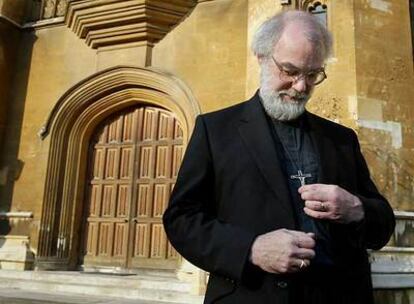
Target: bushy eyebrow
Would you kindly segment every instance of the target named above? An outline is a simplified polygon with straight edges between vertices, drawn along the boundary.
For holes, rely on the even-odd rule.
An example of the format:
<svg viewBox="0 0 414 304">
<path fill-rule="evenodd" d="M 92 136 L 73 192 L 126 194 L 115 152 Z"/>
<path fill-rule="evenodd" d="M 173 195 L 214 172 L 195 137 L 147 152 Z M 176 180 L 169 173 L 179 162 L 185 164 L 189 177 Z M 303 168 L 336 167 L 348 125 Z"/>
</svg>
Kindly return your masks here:
<svg viewBox="0 0 414 304">
<path fill-rule="evenodd" d="M 280 64 L 281 66 L 290 70 L 300 70 L 300 68 L 296 67 L 296 66 L 289 62 L 281 62 Z"/>
<path fill-rule="evenodd" d="M 280 62 L 280 65 L 288 70 L 293 71 L 302 71 L 301 69 L 297 67 L 293 64 L 289 62 Z M 323 70 L 323 67 L 314 69 L 306 70 L 308 72 L 317 72 Z"/>
</svg>

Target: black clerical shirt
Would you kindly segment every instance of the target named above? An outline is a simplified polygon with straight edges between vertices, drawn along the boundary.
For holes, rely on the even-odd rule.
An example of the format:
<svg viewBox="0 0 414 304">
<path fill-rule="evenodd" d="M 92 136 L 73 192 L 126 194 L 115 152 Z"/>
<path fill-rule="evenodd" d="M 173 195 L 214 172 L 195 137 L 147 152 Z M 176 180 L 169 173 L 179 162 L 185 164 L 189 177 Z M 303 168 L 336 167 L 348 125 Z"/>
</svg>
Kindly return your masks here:
<svg viewBox="0 0 414 304">
<path fill-rule="evenodd" d="M 318 183 L 319 158 L 309 133 L 309 129 L 304 114 L 295 120 L 287 122 L 283 122 L 275 120 L 271 120 L 272 128 L 280 162 L 286 176 L 295 212 L 297 226 L 299 230 L 306 232 L 313 232 L 316 236 L 315 258 L 311 262 L 314 266 L 319 265 L 328 266 L 332 264 L 330 245 L 330 240 L 328 227 L 326 222 L 313 219 L 304 213 L 304 201 L 302 200 L 298 191 L 301 185 L 300 180 L 292 177 L 301 171 L 304 175 L 308 174 L 312 175 L 304 180 L 306 184 Z"/>
</svg>

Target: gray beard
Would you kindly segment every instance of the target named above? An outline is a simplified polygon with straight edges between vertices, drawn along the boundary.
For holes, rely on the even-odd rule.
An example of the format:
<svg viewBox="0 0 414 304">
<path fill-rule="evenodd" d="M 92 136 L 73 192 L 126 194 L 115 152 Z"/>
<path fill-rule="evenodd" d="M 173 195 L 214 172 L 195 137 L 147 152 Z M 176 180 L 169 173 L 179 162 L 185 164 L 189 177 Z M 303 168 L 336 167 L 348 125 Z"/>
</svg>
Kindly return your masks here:
<svg viewBox="0 0 414 304">
<path fill-rule="evenodd" d="M 294 89 L 275 91 L 272 87 L 271 83 L 272 81 L 272 77 L 267 70 L 267 68 L 262 66 L 261 75 L 261 85 L 259 93 L 264 108 L 266 113 L 273 119 L 281 121 L 286 121 L 293 120 L 297 118 L 305 112 L 305 108 L 306 104 L 310 97 L 310 94 L 297 93 Z M 294 98 L 288 102 L 283 100 L 283 95 L 288 95 Z"/>
</svg>

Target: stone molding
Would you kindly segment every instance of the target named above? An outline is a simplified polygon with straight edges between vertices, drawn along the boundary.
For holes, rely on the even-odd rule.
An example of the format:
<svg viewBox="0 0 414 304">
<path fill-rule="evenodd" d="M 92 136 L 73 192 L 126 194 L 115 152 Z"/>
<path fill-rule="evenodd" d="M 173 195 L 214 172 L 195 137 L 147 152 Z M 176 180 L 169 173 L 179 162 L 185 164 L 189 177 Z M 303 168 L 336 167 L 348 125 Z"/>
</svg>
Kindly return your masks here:
<svg viewBox="0 0 414 304">
<path fill-rule="evenodd" d="M 414 212 L 400 211 L 394 211 L 397 224 L 394 234 L 389 245 L 383 248 L 379 251 L 371 251 L 370 256 L 373 284 L 374 288 L 379 289 L 391 289 L 414 288 L 414 238 L 413 234 L 414 218 Z"/>
<path fill-rule="evenodd" d="M 373 273 L 372 275 L 373 289 L 397 289 L 399 290 L 404 289 L 409 289 L 414 288 L 414 276 L 412 273 L 400 274 L 377 274 Z"/>
<path fill-rule="evenodd" d="M 414 273 L 414 247 L 385 247 L 379 251 L 375 251 L 371 253 L 371 267 L 373 273 Z"/>
<path fill-rule="evenodd" d="M 414 247 L 385 247 L 379 251 L 371 252 L 370 258 L 371 260 L 371 265 L 373 284 L 374 288 L 379 289 L 393 289 L 414 288 Z"/>
<path fill-rule="evenodd" d="M 15 27 L 19 29 L 22 29 L 22 26 L 18 23 L 11 19 L 5 15 L 0 13 L 0 20 L 3 20 Z"/>
<path fill-rule="evenodd" d="M 121 66 L 102 71 L 84 80 L 66 92 L 56 104 L 45 123 L 40 133 L 41 137 L 50 141 L 42 215 L 39 236 L 37 267 L 42 268 L 40 264 L 52 262 L 56 265 L 60 262 L 70 268 L 76 266 L 79 242 L 78 229 L 81 225 L 81 216 L 86 173 L 86 168 L 89 140 L 96 126 L 111 114 L 131 106 L 139 104 L 149 104 L 161 107 L 172 112 L 181 123 L 184 133 L 184 142 L 188 141 L 189 134 L 193 128 L 196 116 L 201 112 L 198 104 L 189 89 L 179 80 L 173 76 L 154 69 Z"/>
<path fill-rule="evenodd" d="M 167 1 L 153 0 L 73 0 L 69 2 L 66 18 L 66 24 L 70 28 L 81 38 L 85 40 L 88 45 L 95 49 L 104 46 L 117 45 L 127 43 L 145 41 L 151 44 L 157 43 L 160 40 L 187 15 L 188 15 L 197 3 L 197 0 L 171 0 Z"/>
<path fill-rule="evenodd" d="M 414 212 L 406 211 L 400 211 L 396 210 L 395 209 L 394 214 L 396 218 L 396 219 L 413 220 L 414 220 Z"/>
<path fill-rule="evenodd" d="M 34 22 L 24 24 L 24 28 L 33 28 L 37 30 L 45 28 L 47 28 L 59 26 L 64 26 L 65 24 L 65 18 L 63 17 L 57 17 L 55 18 L 45 19 Z"/>
<path fill-rule="evenodd" d="M 29 219 L 33 217 L 33 212 L 0 212 L 0 219 Z"/>
<path fill-rule="evenodd" d="M 280 4 L 283 5 L 289 5 L 290 4 L 290 0 L 280 0 Z"/>
</svg>

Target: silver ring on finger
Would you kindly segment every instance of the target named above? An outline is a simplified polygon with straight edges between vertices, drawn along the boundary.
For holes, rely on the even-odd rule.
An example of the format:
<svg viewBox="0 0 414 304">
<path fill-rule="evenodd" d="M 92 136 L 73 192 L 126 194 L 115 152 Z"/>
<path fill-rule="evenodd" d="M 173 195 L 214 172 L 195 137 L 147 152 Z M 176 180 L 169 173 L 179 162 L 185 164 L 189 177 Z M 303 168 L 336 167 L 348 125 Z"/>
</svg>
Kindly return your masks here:
<svg viewBox="0 0 414 304">
<path fill-rule="evenodd" d="M 323 202 L 321 202 L 320 208 L 322 212 L 328 211 L 327 210 L 327 208 L 325 203 Z"/>
<path fill-rule="evenodd" d="M 306 265 L 305 261 L 304 261 L 302 258 L 301 263 L 299 267 L 301 269 L 305 267 Z"/>
</svg>

